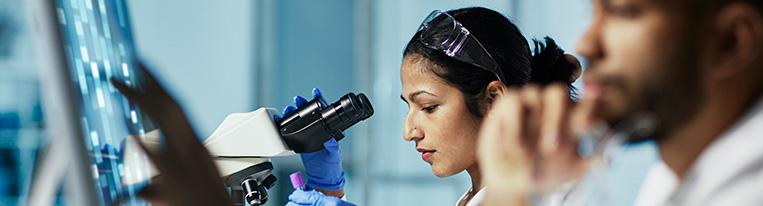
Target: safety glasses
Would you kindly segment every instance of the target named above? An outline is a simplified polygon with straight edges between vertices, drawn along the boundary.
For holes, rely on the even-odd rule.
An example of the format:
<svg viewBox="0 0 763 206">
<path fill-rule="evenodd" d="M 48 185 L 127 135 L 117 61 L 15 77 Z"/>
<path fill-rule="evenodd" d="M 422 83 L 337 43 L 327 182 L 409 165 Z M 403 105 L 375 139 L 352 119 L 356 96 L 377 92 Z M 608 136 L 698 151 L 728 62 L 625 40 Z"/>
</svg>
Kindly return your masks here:
<svg viewBox="0 0 763 206">
<path fill-rule="evenodd" d="M 419 41 L 429 48 L 444 52 L 446 55 L 464 63 L 468 63 L 486 70 L 492 73 L 502 82 L 506 82 L 503 73 L 495 60 L 478 40 L 459 22 L 452 16 L 447 13 L 436 10 L 429 14 L 419 27 L 418 31 L 420 32 Z"/>
</svg>

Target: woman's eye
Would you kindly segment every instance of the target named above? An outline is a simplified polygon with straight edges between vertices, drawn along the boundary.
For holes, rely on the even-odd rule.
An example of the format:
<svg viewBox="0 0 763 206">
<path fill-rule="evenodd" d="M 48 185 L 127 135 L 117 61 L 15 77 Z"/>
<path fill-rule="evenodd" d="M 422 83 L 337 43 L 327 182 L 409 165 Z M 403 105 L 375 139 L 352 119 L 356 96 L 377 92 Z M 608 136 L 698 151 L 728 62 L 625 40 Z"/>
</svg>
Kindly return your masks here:
<svg viewBox="0 0 763 206">
<path fill-rule="evenodd" d="M 440 105 L 433 105 L 431 106 L 430 106 L 422 108 L 422 111 L 429 113 L 435 112 L 433 111 Z"/>
</svg>

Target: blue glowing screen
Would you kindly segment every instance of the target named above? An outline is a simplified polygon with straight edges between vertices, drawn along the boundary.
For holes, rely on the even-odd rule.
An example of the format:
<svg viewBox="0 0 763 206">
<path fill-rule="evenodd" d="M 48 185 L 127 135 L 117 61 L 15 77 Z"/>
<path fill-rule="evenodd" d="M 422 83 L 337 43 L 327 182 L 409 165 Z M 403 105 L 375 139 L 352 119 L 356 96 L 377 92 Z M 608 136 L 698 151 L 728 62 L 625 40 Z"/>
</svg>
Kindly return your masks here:
<svg viewBox="0 0 763 206">
<path fill-rule="evenodd" d="M 110 82 L 109 78 L 115 78 L 131 85 L 137 84 L 140 79 L 133 69 L 136 65 L 134 47 L 125 0 L 56 0 L 57 19 L 66 56 L 67 67 L 70 72 L 72 86 L 79 94 L 79 105 L 84 137 L 82 137 L 86 145 L 92 161 L 91 168 L 93 177 L 100 192 L 101 205 L 111 205 L 118 201 L 132 205 L 144 205 L 145 203 L 136 197 L 135 192 L 140 188 L 135 184 L 127 184 L 125 180 L 126 174 L 137 175 L 148 175 L 149 164 L 146 160 L 138 167 L 126 168 L 124 162 L 126 156 L 133 155 L 124 153 L 126 137 L 144 135 L 146 130 L 140 111 L 132 104 L 128 102 Z"/>
</svg>

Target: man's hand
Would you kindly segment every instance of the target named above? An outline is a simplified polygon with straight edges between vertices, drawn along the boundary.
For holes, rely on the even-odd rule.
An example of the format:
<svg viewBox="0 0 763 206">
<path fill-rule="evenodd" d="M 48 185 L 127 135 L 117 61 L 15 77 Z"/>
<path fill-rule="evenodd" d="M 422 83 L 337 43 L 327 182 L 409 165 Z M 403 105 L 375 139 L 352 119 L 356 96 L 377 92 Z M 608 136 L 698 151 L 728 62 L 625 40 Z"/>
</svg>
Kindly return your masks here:
<svg viewBox="0 0 763 206">
<path fill-rule="evenodd" d="M 586 162 L 577 153 L 578 142 L 576 135 L 593 125 L 592 113 L 595 108 L 596 91 L 589 91 L 587 98 L 582 100 L 580 104 L 575 105 L 570 101 L 567 87 L 563 85 L 552 85 L 542 89 L 532 84 L 517 90 L 509 90 L 502 98 L 497 100 L 483 122 L 478 145 L 478 156 L 483 177 L 483 184 L 487 189 L 486 205 L 526 205 L 529 197 L 553 190 L 565 183 L 579 179 L 586 172 Z"/>
<path fill-rule="evenodd" d="M 140 63 L 139 71 L 145 78 L 141 89 L 132 88 L 112 78 L 111 83 L 127 98 L 134 103 L 154 121 L 158 126 L 165 139 L 163 147 L 158 152 L 147 148 L 141 141 L 136 141 L 161 174 L 158 180 L 154 182 L 138 193 L 144 198 L 152 202 L 170 205 L 228 205 L 232 204 L 225 189 L 219 173 L 209 153 L 198 138 L 182 109 L 178 104 L 166 91 L 147 70 L 144 65 Z"/>
</svg>

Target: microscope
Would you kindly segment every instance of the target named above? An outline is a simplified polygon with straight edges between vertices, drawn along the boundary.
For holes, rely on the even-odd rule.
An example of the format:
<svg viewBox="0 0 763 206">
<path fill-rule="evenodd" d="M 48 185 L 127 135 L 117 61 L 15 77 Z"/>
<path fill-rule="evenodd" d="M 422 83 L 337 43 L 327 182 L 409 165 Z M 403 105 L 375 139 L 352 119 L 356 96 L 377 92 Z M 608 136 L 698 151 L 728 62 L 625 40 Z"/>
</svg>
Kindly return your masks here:
<svg viewBox="0 0 763 206">
<path fill-rule="evenodd" d="M 267 202 L 268 198 L 267 190 L 274 186 L 277 178 L 272 174 L 273 166 L 269 158 L 317 151 L 323 148 L 323 143 L 332 138 L 338 141 L 344 138 L 343 131 L 357 123 L 368 118 L 373 115 L 374 111 L 366 95 L 361 94 L 348 93 L 332 104 L 327 104 L 322 97 L 315 98 L 278 120 L 274 120 L 274 116 L 279 113 L 274 108 L 260 108 L 250 113 L 235 113 L 228 115 L 213 133 L 205 140 L 204 144 L 214 159 L 226 186 L 230 188 L 231 198 L 236 205 L 261 205 Z M 150 147 L 158 148 L 160 140 L 160 134 L 148 134 L 143 139 L 144 144 Z M 123 177 L 126 184 L 136 183 L 146 180 L 128 173 Z M 126 155 L 124 160 L 126 167 L 142 164 L 132 155 Z M 124 153 L 135 152 L 137 143 L 128 143 Z M 150 178 L 157 173 L 153 168 Z"/>
</svg>

